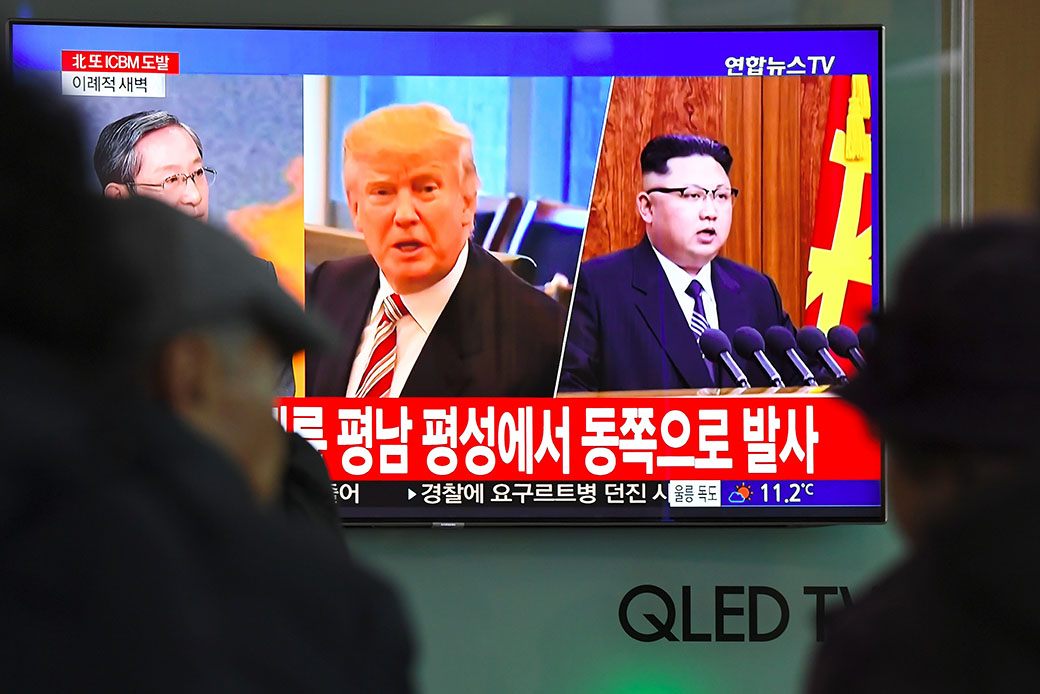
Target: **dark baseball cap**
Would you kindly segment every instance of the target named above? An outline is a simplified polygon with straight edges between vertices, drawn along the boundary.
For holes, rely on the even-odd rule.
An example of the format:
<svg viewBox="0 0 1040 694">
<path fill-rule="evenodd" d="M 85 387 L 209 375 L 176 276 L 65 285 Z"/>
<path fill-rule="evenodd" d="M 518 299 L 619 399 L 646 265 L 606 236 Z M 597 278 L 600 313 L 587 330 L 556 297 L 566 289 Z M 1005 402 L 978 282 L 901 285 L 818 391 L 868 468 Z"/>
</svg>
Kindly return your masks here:
<svg viewBox="0 0 1040 694">
<path fill-rule="evenodd" d="M 1040 449 L 1036 430 L 1040 412 L 1040 219 L 988 219 L 958 228 L 944 227 L 927 234 L 900 268 L 894 299 L 886 310 L 874 317 L 876 338 L 866 355 L 868 366 L 840 393 L 864 412 L 884 436 L 908 442 L 995 451 L 1031 451 Z"/>
<path fill-rule="evenodd" d="M 279 286 L 272 264 L 252 256 L 242 243 L 225 231 L 192 218 L 156 201 L 140 198 L 119 201 L 99 200 L 99 209 L 113 235 L 113 246 L 120 257 L 118 261 L 132 270 L 134 287 L 127 288 L 140 293 L 136 318 L 126 326 L 125 333 L 129 343 L 143 349 L 151 348 L 182 331 L 233 321 L 244 321 L 254 326 L 274 341 L 286 356 L 304 349 L 330 348 L 335 342 L 334 333 L 324 322 L 304 312 L 300 305 Z"/>
</svg>

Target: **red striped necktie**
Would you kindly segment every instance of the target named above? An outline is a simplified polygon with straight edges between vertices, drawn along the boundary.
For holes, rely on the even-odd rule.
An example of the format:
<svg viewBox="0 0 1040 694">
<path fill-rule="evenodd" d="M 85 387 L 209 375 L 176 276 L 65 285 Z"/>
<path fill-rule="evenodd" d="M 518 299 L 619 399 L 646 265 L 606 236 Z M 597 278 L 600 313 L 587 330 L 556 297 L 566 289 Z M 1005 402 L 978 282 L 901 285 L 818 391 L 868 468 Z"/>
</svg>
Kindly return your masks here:
<svg viewBox="0 0 1040 694">
<path fill-rule="evenodd" d="M 360 398 L 369 397 L 387 397 L 391 387 L 396 359 L 397 334 L 396 327 L 398 321 L 409 313 L 397 293 L 389 296 L 384 300 L 373 343 L 371 358 L 358 387 L 356 396 Z"/>
</svg>

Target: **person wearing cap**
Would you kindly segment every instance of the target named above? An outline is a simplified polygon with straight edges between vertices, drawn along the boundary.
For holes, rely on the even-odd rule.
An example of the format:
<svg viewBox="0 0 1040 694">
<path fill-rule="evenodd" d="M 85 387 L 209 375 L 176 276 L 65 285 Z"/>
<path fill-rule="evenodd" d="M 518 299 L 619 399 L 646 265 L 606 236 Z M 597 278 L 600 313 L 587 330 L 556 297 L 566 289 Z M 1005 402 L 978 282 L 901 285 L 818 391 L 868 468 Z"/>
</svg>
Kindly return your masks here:
<svg viewBox="0 0 1040 694">
<path fill-rule="evenodd" d="M 315 268 L 308 285 L 307 308 L 328 316 L 337 326 L 343 350 L 307 357 L 307 395 L 348 397 L 415 396 L 550 396 L 554 394 L 566 313 L 560 304 L 519 279 L 492 256 L 471 241 L 479 182 L 473 158 L 471 133 L 444 108 L 433 104 L 392 105 L 375 111 L 353 124 L 345 133 L 343 171 L 348 204 L 356 229 L 362 233 L 370 255 L 325 262 Z"/>
<path fill-rule="evenodd" d="M 48 100 L 11 82 L 8 69 L 0 69 L 3 132 L 18 133 L 0 152 L 0 213 L 11 223 L 0 239 L 1 353 L 8 368 L 0 408 L 0 566 L 0 680 L 5 691 L 287 692 L 411 691 L 411 644 L 407 623 L 393 588 L 345 554 L 340 538 L 287 519 L 277 509 L 280 456 L 264 450 L 285 445 L 269 410 L 275 360 L 286 352 L 323 343 L 328 334 L 264 276 L 264 268 L 237 242 L 151 200 L 116 204 L 87 194 L 76 120 Z"/>
<path fill-rule="evenodd" d="M 782 304 L 776 285 L 769 276 L 719 255 L 728 238 L 738 189 L 732 187 L 729 174 L 734 159 L 727 146 L 706 137 L 691 135 L 661 135 L 650 140 L 641 152 L 642 189 L 634 200 L 647 234 L 636 246 L 582 263 L 576 282 L 571 317 L 560 380 L 560 391 L 621 391 L 737 386 L 730 374 L 704 358 L 698 341 L 707 329 L 721 330 L 731 337 L 738 328 L 749 326 L 763 333 L 776 324 L 794 332 L 794 327 Z M 749 378 L 759 378 L 757 369 L 752 369 L 740 355 L 732 356 Z M 767 380 L 752 385 L 770 385 Z"/>
<path fill-rule="evenodd" d="M 351 561 L 340 538 L 280 511 L 289 438 L 271 415 L 271 396 L 284 354 L 328 344 L 329 334 L 266 276 L 265 267 L 235 240 L 150 200 L 116 204 L 100 201 L 71 208 L 98 225 L 95 243 L 112 257 L 91 270 L 114 270 L 135 293 L 112 325 L 103 306 L 94 319 L 107 323 L 109 348 L 88 365 L 69 359 L 51 360 L 49 350 L 73 348 L 62 344 L 34 350 L 29 342 L 14 350 L 0 340 L 0 353 L 17 356 L 23 370 L 11 377 L 0 434 L 7 450 L 0 474 L 0 516 L 5 528 L 0 553 L 5 569 L 0 575 L 0 679 L 11 692 L 101 688 L 124 691 L 340 691 L 346 682 L 359 691 L 411 692 L 411 636 L 399 600 L 387 582 Z"/>
<path fill-rule="evenodd" d="M 192 428 L 232 454 L 261 498 L 270 500 L 280 492 L 290 438 L 272 416 L 272 401 L 282 363 L 296 351 L 335 344 L 330 330 L 315 318 L 307 316 L 293 299 L 269 279 L 265 262 L 248 254 L 238 239 L 135 200 L 121 203 L 127 207 L 125 221 L 112 226 L 121 258 L 137 271 L 138 296 L 143 306 L 137 319 L 128 323 L 126 341 L 146 390 Z M 326 486 L 321 497 L 331 505 L 331 495 Z M 150 219 L 148 226 L 133 223 L 137 217 Z M 311 457 L 320 462 L 320 456 L 311 450 Z"/>
<path fill-rule="evenodd" d="M 1040 522 L 1032 502 L 1040 490 L 1040 445 L 1035 432 L 1040 416 L 1040 374 L 1032 348 L 1040 336 L 1035 304 L 1040 293 L 1040 219 L 979 221 L 961 229 L 941 229 L 927 236 L 901 267 L 893 303 L 875 321 L 875 342 L 866 354 L 868 367 L 841 392 L 845 398 L 860 409 L 884 439 L 887 456 L 888 503 L 909 544 L 908 556 L 847 609 L 833 616 L 809 672 L 808 692 L 1005 692 L 1031 688 L 1040 678 L 1037 637 L 1040 615 L 1031 596 L 1040 580 L 1040 567 L 1034 549 L 1040 545 Z"/>
</svg>

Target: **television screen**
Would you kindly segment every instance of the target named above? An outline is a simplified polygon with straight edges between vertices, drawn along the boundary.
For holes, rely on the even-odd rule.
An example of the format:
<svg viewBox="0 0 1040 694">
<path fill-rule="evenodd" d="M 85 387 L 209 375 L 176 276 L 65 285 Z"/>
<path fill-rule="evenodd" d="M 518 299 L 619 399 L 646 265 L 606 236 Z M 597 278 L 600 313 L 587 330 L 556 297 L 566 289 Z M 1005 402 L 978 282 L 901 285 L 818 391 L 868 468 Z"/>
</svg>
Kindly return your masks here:
<svg viewBox="0 0 1040 694">
<path fill-rule="evenodd" d="M 882 448 L 860 416 L 834 393 L 861 368 L 870 312 L 881 306 L 883 252 L 881 27 L 531 30 L 509 29 L 339 29 L 77 24 L 14 20 L 8 24 L 8 45 L 15 74 L 40 81 L 78 106 L 86 123 L 100 190 L 110 196 L 149 194 L 240 237 L 255 254 L 268 260 L 284 288 L 336 328 L 341 345 L 322 354 L 297 355 L 285 374 L 273 416 L 324 454 L 344 524 L 561 525 L 789 524 L 884 521 Z M 119 167 L 119 147 L 134 148 L 133 171 Z"/>
</svg>

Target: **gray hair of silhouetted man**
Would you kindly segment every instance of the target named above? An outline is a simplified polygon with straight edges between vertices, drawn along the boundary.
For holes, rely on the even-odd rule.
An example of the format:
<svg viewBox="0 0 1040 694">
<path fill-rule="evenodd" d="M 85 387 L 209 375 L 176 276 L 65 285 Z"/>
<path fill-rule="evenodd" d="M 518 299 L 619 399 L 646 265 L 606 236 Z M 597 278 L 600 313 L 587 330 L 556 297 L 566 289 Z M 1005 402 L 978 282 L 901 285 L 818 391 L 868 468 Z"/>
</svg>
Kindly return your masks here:
<svg viewBox="0 0 1040 694">
<path fill-rule="evenodd" d="M 272 415 L 272 403 L 284 360 L 301 349 L 319 349 L 332 344 L 331 332 L 313 316 L 306 315 L 296 301 L 270 279 L 270 269 L 235 239 L 154 200 L 138 198 L 119 202 L 102 200 L 123 264 L 137 269 L 136 285 L 140 288 L 140 306 L 136 318 L 128 323 L 125 335 L 127 353 L 132 354 L 146 391 L 198 434 L 217 446 L 241 467 L 259 499 L 269 501 L 280 492 L 288 439 Z"/>
</svg>

